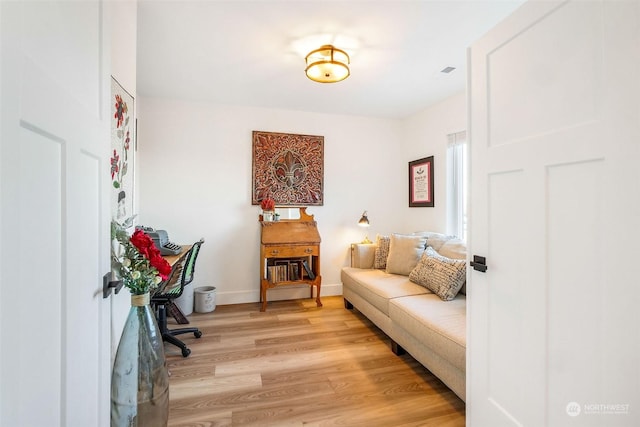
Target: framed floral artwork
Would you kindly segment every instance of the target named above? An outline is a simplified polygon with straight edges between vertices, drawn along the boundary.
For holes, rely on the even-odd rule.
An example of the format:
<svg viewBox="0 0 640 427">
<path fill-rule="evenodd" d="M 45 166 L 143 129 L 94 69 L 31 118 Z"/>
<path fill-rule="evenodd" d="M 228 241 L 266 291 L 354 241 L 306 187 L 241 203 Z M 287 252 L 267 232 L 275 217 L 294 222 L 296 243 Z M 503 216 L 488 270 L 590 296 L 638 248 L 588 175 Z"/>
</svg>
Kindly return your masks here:
<svg viewBox="0 0 640 427">
<path fill-rule="evenodd" d="M 409 162 L 409 207 L 434 207 L 434 170 L 433 166 L 434 160 L 433 156 L 428 157 Z"/>
<path fill-rule="evenodd" d="M 252 198 L 252 204 L 259 205 L 262 200 L 269 197 L 275 200 L 276 206 L 323 206 L 323 158 L 324 136 L 305 135 L 257 131 L 253 131 Z"/>
<path fill-rule="evenodd" d="M 134 143 L 135 139 L 134 104 L 134 98 L 119 83 L 113 76 L 111 82 L 111 149 L 110 170 L 112 187 L 111 206 L 111 217 L 120 222 L 133 214 L 134 164 Z"/>
</svg>

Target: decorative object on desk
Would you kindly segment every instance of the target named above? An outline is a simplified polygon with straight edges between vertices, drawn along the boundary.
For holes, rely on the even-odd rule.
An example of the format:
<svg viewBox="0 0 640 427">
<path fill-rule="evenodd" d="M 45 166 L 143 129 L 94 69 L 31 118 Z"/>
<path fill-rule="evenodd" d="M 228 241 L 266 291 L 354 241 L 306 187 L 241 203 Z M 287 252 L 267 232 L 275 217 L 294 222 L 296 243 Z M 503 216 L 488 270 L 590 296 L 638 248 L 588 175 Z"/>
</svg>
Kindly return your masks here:
<svg viewBox="0 0 640 427">
<path fill-rule="evenodd" d="M 424 158 L 409 162 L 409 207 L 434 207 L 434 156 Z"/>
<path fill-rule="evenodd" d="M 362 227 L 369 227 L 370 223 L 367 215 L 367 211 L 365 210 L 362 215 L 359 221 L 358 220 L 358 225 Z M 367 235 L 366 234 L 364 240 L 360 243 L 364 244 L 368 244 L 373 243 L 369 240 Z"/>
<path fill-rule="evenodd" d="M 263 212 L 263 221 L 270 222 L 274 220 L 275 211 L 274 213 L 275 205 L 275 200 L 268 196 L 261 200 L 260 204 Z"/>
<path fill-rule="evenodd" d="M 111 217 L 120 222 L 133 213 L 133 192 L 135 141 L 135 124 L 133 116 L 134 112 L 134 99 L 112 76 L 111 83 L 111 149 L 110 168 L 112 185 L 111 208 Z"/>
<path fill-rule="evenodd" d="M 162 338 L 154 314 L 150 308 L 150 293 L 161 281 L 167 279 L 172 268 L 160 254 L 152 239 L 141 230 L 136 230 L 130 238 L 127 232 L 133 222 L 133 217 L 120 224 L 113 220 L 111 224 L 112 246 L 112 264 L 119 277 L 131 293 L 131 306 L 117 350 L 112 373 L 111 392 L 111 426 L 166 426 L 168 422 L 169 394 L 169 381 Z"/>
<path fill-rule="evenodd" d="M 253 131 L 252 198 L 252 204 L 257 204 L 268 195 L 273 198 L 278 206 L 294 206 L 323 205 L 323 154 L 324 136 L 319 136 Z"/>
</svg>

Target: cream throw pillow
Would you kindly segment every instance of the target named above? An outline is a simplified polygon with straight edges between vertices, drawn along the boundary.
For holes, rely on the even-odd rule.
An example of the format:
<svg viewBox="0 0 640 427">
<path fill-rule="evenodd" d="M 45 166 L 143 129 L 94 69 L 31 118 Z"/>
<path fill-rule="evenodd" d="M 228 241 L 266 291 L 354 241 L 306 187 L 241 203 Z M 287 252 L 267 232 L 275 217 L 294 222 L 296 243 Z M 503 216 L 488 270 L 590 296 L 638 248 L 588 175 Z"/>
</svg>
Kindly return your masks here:
<svg viewBox="0 0 640 427">
<path fill-rule="evenodd" d="M 433 292 L 445 301 L 453 300 L 462 287 L 466 280 L 466 261 L 447 258 L 438 254 L 432 247 L 427 247 L 418 264 L 409 275 L 409 279 L 413 282 L 425 287 Z"/>
<path fill-rule="evenodd" d="M 439 254 L 447 258 L 456 259 L 466 259 L 467 254 L 467 250 L 465 242 L 457 238 L 446 241 L 440 248 L 434 248 Z"/>
<path fill-rule="evenodd" d="M 440 249 L 445 243 L 454 238 L 454 236 L 442 234 L 441 233 L 424 231 L 419 231 L 412 234 L 427 237 L 427 245 L 433 247 L 436 251 L 440 251 Z"/>
<path fill-rule="evenodd" d="M 445 242 L 440 248 L 433 248 L 441 255 L 447 258 L 456 259 L 461 259 L 466 260 L 467 250 L 465 242 L 457 238 L 455 238 Z M 466 294 L 466 280 L 460 291 L 460 293 Z"/>
<path fill-rule="evenodd" d="M 390 235 L 389 253 L 386 264 L 386 273 L 398 274 L 408 276 L 418 263 L 426 245 L 427 238 L 423 236 L 409 235 L 394 234 Z"/>
</svg>

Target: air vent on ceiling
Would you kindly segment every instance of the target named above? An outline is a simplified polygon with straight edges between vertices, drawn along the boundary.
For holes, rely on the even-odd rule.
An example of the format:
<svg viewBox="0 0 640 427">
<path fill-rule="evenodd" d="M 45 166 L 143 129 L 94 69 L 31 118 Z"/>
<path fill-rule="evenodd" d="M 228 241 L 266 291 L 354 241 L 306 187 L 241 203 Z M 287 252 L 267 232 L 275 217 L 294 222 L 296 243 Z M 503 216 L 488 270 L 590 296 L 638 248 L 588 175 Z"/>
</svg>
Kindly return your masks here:
<svg viewBox="0 0 640 427">
<path fill-rule="evenodd" d="M 446 74 L 450 73 L 456 69 L 455 67 L 451 67 L 449 66 L 447 67 L 442 70 L 441 69 L 441 73 L 445 73 Z"/>
</svg>

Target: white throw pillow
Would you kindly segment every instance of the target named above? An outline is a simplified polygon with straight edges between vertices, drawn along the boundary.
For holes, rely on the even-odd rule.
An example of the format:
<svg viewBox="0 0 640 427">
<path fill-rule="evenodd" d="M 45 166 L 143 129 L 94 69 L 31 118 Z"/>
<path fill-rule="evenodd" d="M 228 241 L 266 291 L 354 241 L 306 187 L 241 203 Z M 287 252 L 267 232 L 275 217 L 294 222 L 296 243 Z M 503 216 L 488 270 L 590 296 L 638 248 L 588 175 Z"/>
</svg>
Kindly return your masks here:
<svg viewBox="0 0 640 427">
<path fill-rule="evenodd" d="M 460 239 L 455 238 L 445 242 L 439 249 L 436 248 L 437 252 L 441 255 L 448 258 L 455 259 L 461 259 L 466 260 L 467 254 L 467 250 L 466 243 Z M 460 293 L 466 294 L 466 280 L 460 291 Z"/>
<path fill-rule="evenodd" d="M 427 248 L 416 266 L 409 275 L 409 279 L 413 282 L 425 287 L 433 292 L 445 301 L 453 300 L 460 290 L 466 280 L 466 261 L 447 258 L 439 254 L 432 247 Z"/>
<path fill-rule="evenodd" d="M 423 236 L 409 235 L 394 234 L 390 235 L 389 253 L 386 264 L 386 273 L 398 274 L 408 276 L 417 264 L 425 248 L 427 239 Z"/>
<path fill-rule="evenodd" d="M 467 248 L 465 243 L 462 239 L 454 238 L 445 242 L 439 249 L 434 247 L 439 254 L 445 257 L 453 259 L 466 259 L 467 255 Z"/>
<path fill-rule="evenodd" d="M 427 246 L 433 247 L 438 252 L 442 246 L 448 241 L 454 238 L 454 236 L 442 234 L 442 233 L 423 231 L 419 231 L 412 234 L 427 237 Z"/>
</svg>

